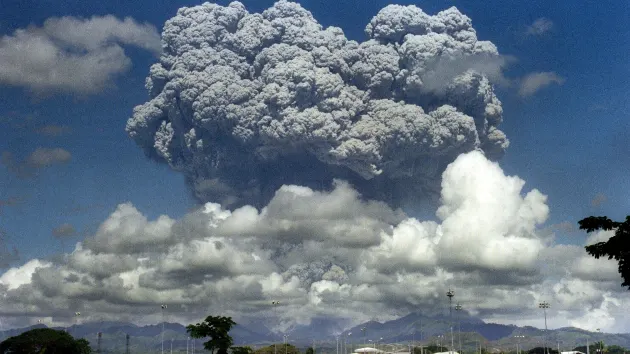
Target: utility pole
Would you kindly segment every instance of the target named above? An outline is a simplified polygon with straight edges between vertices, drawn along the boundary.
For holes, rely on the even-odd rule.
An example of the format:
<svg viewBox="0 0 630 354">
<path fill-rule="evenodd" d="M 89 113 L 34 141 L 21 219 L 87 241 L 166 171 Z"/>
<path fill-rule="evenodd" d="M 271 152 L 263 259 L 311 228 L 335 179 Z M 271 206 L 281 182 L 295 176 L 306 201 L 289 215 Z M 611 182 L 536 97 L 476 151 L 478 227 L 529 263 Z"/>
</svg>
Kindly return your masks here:
<svg viewBox="0 0 630 354">
<path fill-rule="evenodd" d="M 102 336 L 102 332 L 98 332 L 97 337 L 97 353 L 101 353 L 101 344 Z"/>
<path fill-rule="evenodd" d="M 343 354 L 348 354 L 347 347 L 348 342 L 350 342 L 350 338 L 349 338 L 352 333 L 353 332 L 349 332 L 347 335 L 348 339 L 346 342 L 346 336 L 344 336 L 343 347 L 344 345 L 344 350 Z M 351 351 L 352 353 L 352 350 Z"/>
<path fill-rule="evenodd" d="M 165 314 L 164 312 L 168 305 L 164 304 L 162 306 L 161 304 L 162 318 L 162 322 L 161 341 L 161 353 L 164 354 L 164 332 L 165 318 Z"/>
<path fill-rule="evenodd" d="M 549 351 L 548 351 L 546 342 L 547 338 L 547 326 L 546 309 L 550 308 L 550 304 L 548 302 L 544 301 L 540 303 L 539 304 L 539 308 L 542 308 L 544 312 L 545 325 L 544 344 L 544 351 L 548 354 L 549 354 Z"/>
<path fill-rule="evenodd" d="M 515 336 L 517 339 L 517 354 L 520 354 L 520 342 L 521 338 L 523 338 L 526 336 L 522 335 L 517 335 Z"/>
<path fill-rule="evenodd" d="M 278 301 L 272 301 L 272 302 L 274 313 L 276 316 L 277 318 L 277 315 L 276 306 L 281 303 Z M 275 339 L 274 342 L 274 354 L 277 354 L 276 343 Z"/>
<path fill-rule="evenodd" d="M 77 335 L 76 331 L 78 330 L 79 320 L 79 316 L 80 318 L 81 314 L 80 312 L 75 312 L 75 336 Z"/>
<path fill-rule="evenodd" d="M 458 315 L 457 317 L 458 321 L 458 339 L 459 353 L 461 354 L 462 350 L 461 337 L 461 320 L 459 314 Z M 456 307 L 455 305 L 455 309 L 458 313 L 464 308 L 460 305 L 462 304 L 457 303 Z"/>
<path fill-rule="evenodd" d="M 453 328 L 452 313 L 452 299 L 454 296 L 454 291 L 453 291 L 449 288 L 447 295 L 449 299 L 449 311 L 450 321 L 451 341 L 450 354 L 452 354 L 452 353 L 454 346 Z"/>
<path fill-rule="evenodd" d="M 363 331 L 364 344 L 363 346 L 365 347 L 367 343 L 366 342 L 366 332 L 367 328 L 366 327 L 362 327 L 364 328 L 361 328 L 362 333 Z"/>
<path fill-rule="evenodd" d="M 126 354 L 130 354 L 130 335 L 128 334 L 126 334 Z"/>
</svg>

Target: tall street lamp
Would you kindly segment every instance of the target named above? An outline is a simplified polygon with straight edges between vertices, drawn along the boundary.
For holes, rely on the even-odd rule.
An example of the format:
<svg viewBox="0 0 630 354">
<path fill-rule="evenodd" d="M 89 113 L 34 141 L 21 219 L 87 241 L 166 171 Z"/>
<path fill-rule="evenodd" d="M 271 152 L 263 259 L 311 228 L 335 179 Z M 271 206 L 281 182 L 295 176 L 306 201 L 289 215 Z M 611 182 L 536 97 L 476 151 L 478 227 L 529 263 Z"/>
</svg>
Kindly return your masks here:
<svg viewBox="0 0 630 354">
<path fill-rule="evenodd" d="M 273 300 L 275 301 L 272 301 L 273 308 L 274 312 L 274 314 L 277 318 L 277 315 L 276 306 L 280 304 L 280 303 L 281 302 Z M 277 354 L 276 343 L 275 339 L 274 342 L 274 354 Z"/>
<path fill-rule="evenodd" d="M 412 347 L 415 347 L 415 335 L 416 331 L 415 324 L 419 322 L 420 324 L 420 343 L 422 343 L 422 328 L 423 330 L 422 323 L 422 318 L 420 318 L 412 323 L 411 325 L 412 329 Z"/>
<path fill-rule="evenodd" d="M 544 312 L 545 325 L 544 344 L 544 350 L 547 354 L 549 353 L 547 347 L 546 342 L 547 338 L 547 324 L 546 311 L 549 307 L 550 309 L 550 304 L 548 302 L 544 301 L 539 303 L 539 308 L 542 308 Z"/>
<path fill-rule="evenodd" d="M 77 331 L 78 333 L 79 316 L 80 318 L 81 314 L 80 312 L 75 312 L 75 327 L 78 327 L 75 330 L 75 336 Z"/>
<path fill-rule="evenodd" d="M 457 316 L 458 322 L 458 342 L 459 350 L 460 354 L 461 354 L 462 350 L 461 337 L 461 320 L 459 315 Z M 459 313 L 464 308 L 460 305 L 462 304 L 457 303 L 455 307 L 455 310 Z"/>
<path fill-rule="evenodd" d="M 346 352 L 347 352 L 347 344 L 350 343 L 351 350 L 349 351 L 352 352 L 353 352 L 353 348 L 352 343 L 350 336 L 352 335 L 352 332 L 349 332 L 347 336 L 348 336 L 348 342 L 345 342 L 345 338 L 344 340 L 345 348 Z M 344 354 L 348 354 L 348 353 L 344 353 Z"/>
<path fill-rule="evenodd" d="M 452 311 L 452 298 L 454 297 L 454 293 L 455 292 L 450 289 L 449 289 L 446 295 L 448 296 L 449 300 L 449 309 L 450 323 L 451 339 L 451 343 L 450 352 L 454 351 L 453 350 L 454 344 L 453 330 Z"/>
<path fill-rule="evenodd" d="M 523 335 L 517 335 L 513 337 L 517 338 L 517 354 L 520 354 L 520 342 L 521 338 L 525 338 L 525 336 Z"/>
<path fill-rule="evenodd" d="M 364 346 L 366 346 L 367 345 L 366 340 L 366 332 L 367 328 L 366 327 L 362 327 L 364 328 L 361 328 L 361 330 L 363 333 L 364 342 Z"/>
<path fill-rule="evenodd" d="M 165 304 L 161 305 L 162 321 L 161 342 L 161 350 L 162 354 L 164 353 L 164 336 L 165 318 L 165 313 L 164 313 L 167 308 L 167 306 L 168 305 Z"/>
</svg>

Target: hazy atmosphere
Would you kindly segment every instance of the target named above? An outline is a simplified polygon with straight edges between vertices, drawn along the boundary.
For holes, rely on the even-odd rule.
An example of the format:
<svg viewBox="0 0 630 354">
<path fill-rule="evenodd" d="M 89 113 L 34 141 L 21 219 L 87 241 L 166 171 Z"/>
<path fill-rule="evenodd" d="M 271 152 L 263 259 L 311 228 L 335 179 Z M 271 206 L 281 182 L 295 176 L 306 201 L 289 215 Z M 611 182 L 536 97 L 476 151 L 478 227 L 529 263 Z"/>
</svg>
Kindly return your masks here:
<svg viewBox="0 0 630 354">
<path fill-rule="evenodd" d="M 126 2 L 3 0 L 0 21 L 0 330 L 38 324 L 65 326 L 76 322 L 75 313 L 81 311 L 81 321 L 126 321 L 141 325 L 166 321 L 188 324 L 211 314 L 230 316 L 238 323 L 261 323 L 277 332 L 325 318 L 333 334 L 370 320 L 388 321 L 417 311 L 427 315 L 448 315 L 447 291 L 452 288 L 465 313 L 488 322 L 545 328 L 539 302 L 548 301 L 547 320 L 549 328 L 573 327 L 616 333 L 630 333 L 630 293 L 621 284 L 616 261 L 590 257 L 583 246 L 610 239 L 614 231 L 587 232 L 578 229 L 578 219 L 601 214 L 620 221 L 629 213 L 630 63 L 630 6 L 627 2 L 519 1 L 295 1 L 245 0 L 241 2 L 143 1 Z M 161 304 L 169 306 L 163 318 Z"/>
</svg>

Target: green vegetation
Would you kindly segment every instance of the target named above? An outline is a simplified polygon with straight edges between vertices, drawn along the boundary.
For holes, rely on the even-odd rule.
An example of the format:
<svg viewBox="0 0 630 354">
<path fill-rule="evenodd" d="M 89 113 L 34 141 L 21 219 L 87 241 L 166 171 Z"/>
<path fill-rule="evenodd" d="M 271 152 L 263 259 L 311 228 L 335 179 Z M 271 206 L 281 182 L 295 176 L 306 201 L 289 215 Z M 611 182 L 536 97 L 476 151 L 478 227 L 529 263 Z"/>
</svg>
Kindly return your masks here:
<svg viewBox="0 0 630 354">
<path fill-rule="evenodd" d="M 256 354 L 275 354 L 273 353 L 282 354 L 301 354 L 300 350 L 296 347 L 290 344 L 278 343 L 274 349 L 274 344 L 260 348 L 253 353 Z M 309 354 L 309 349 L 312 353 L 313 349 L 309 347 L 306 349 L 306 353 Z"/>
<path fill-rule="evenodd" d="M 603 348 L 603 353 L 612 354 L 625 354 L 629 352 L 628 349 L 617 345 L 605 346 L 603 342 L 595 342 L 589 345 L 589 350 L 591 354 L 595 354 L 599 352 L 600 348 Z M 587 352 L 586 346 L 580 346 L 573 349 L 575 351 L 579 351 L 585 353 Z"/>
<path fill-rule="evenodd" d="M 230 348 L 232 354 L 253 354 L 254 352 L 254 350 L 249 346 L 234 346 Z"/>
<path fill-rule="evenodd" d="M 536 347 L 531 349 L 527 352 L 530 354 L 543 354 L 547 353 L 552 354 L 559 354 L 557 350 L 547 347 L 548 348 L 540 347 Z"/>
<path fill-rule="evenodd" d="M 608 347 L 606 348 L 604 348 L 604 352 L 610 354 L 624 354 L 628 352 L 628 349 L 625 348 L 617 345 L 612 345 Z"/>
<path fill-rule="evenodd" d="M 233 340 L 229 333 L 232 326 L 236 324 L 231 317 L 217 316 L 208 316 L 203 322 L 189 325 L 185 328 L 192 338 L 204 338 L 211 337 L 209 341 L 203 343 L 204 349 L 208 350 L 213 354 L 216 350 L 218 354 L 228 354 L 228 350 L 233 345 Z"/>
<path fill-rule="evenodd" d="M 428 345 L 430 346 L 425 346 L 423 350 L 421 350 L 421 347 L 414 347 L 413 349 L 413 354 L 430 353 L 446 352 L 450 350 L 447 347 L 434 345 Z"/>
<path fill-rule="evenodd" d="M 606 242 L 600 242 L 585 247 L 587 253 L 597 259 L 606 256 L 610 259 L 615 259 L 618 263 L 618 270 L 623 280 L 622 286 L 627 286 L 630 290 L 630 214 L 624 222 L 615 222 L 605 216 L 596 217 L 592 216 L 583 219 L 578 222 L 580 230 L 584 230 L 588 233 L 598 230 L 615 230 L 615 235 Z"/>
<path fill-rule="evenodd" d="M 0 353 L 39 354 L 87 354 L 92 353 L 88 340 L 83 339 L 75 340 L 71 335 L 64 331 L 47 328 L 37 328 L 23 333 L 17 336 L 11 337 L 0 343 Z"/>
</svg>

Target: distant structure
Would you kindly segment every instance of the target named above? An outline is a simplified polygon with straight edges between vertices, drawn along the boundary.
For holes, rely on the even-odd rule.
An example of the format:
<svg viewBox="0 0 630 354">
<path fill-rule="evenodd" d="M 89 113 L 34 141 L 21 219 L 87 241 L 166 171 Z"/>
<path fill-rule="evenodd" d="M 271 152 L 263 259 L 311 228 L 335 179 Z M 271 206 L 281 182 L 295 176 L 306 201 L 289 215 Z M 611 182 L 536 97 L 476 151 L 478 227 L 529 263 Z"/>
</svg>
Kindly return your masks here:
<svg viewBox="0 0 630 354">
<path fill-rule="evenodd" d="M 130 335 L 128 334 L 126 334 L 126 352 L 124 353 L 129 354 L 130 354 L 130 348 L 129 343 L 130 345 Z"/>
<path fill-rule="evenodd" d="M 98 332 L 97 337 L 97 353 L 101 353 L 101 344 L 102 336 L 102 332 Z"/>
</svg>

